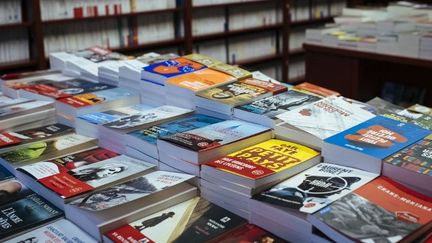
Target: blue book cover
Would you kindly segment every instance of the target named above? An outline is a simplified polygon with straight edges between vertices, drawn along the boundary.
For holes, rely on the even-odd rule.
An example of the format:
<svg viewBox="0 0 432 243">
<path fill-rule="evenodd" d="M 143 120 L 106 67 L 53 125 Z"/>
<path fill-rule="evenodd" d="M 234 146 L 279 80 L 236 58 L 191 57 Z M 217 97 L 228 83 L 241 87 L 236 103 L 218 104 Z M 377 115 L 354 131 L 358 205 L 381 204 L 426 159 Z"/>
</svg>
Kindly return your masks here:
<svg viewBox="0 0 432 243">
<path fill-rule="evenodd" d="M 237 120 L 228 120 L 204 127 L 191 130 L 187 132 L 177 133 L 172 135 L 161 137 L 162 140 L 168 141 L 194 151 L 200 151 L 214 148 L 228 144 L 245 138 L 265 132 L 271 130 L 268 128 L 263 126 L 241 121 Z"/>
<path fill-rule="evenodd" d="M 198 128 L 200 128 L 223 121 L 222 119 L 217 118 L 205 115 L 195 114 L 188 117 L 171 122 L 166 123 L 159 125 L 153 126 L 149 128 L 141 130 L 134 131 L 129 134 L 140 139 L 145 141 L 151 144 L 156 144 L 157 138 L 163 136 L 168 136 L 173 134 L 192 130 Z"/>
<path fill-rule="evenodd" d="M 179 58 L 173 59 L 153 64 L 150 65 L 143 68 L 144 71 L 156 74 L 161 75 L 167 78 L 172 77 L 179 75 L 188 73 L 207 68 L 205 65 L 183 58 Z"/>
<path fill-rule="evenodd" d="M 128 116 L 143 112 L 143 111 L 153 108 L 150 106 L 142 104 L 138 104 L 138 105 L 117 108 L 115 109 L 102 112 L 91 113 L 79 116 L 79 118 L 84 120 L 90 123 L 99 125 L 114 121 Z"/>
<path fill-rule="evenodd" d="M 400 150 L 416 142 L 430 134 L 430 131 L 419 127 L 415 125 L 398 121 L 381 116 L 377 116 L 326 139 L 325 140 L 326 143 L 334 144 L 340 146 L 366 154 L 370 155 L 377 158 L 383 159 Z"/>
<path fill-rule="evenodd" d="M 139 99 L 139 95 L 138 92 L 127 88 L 118 87 L 116 88 L 110 89 L 89 93 L 81 94 L 69 97 L 63 98 L 56 100 L 59 102 L 68 104 L 76 108 L 79 108 L 87 106 L 95 105 L 108 102 L 117 100 L 122 99 L 135 97 L 135 98 Z"/>
</svg>

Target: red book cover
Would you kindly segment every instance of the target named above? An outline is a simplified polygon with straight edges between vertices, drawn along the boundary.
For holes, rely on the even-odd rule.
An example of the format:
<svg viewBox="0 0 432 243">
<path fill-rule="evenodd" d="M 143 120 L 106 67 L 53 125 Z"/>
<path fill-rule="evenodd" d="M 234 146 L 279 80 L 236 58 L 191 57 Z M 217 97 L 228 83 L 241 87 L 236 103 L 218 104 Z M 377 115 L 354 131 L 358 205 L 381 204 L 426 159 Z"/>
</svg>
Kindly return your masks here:
<svg viewBox="0 0 432 243">
<path fill-rule="evenodd" d="M 116 243 L 133 243 L 137 242 L 154 243 L 154 242 L 139 231 L 133 227 L 128 224 L 126 224 L 126 225 L 111 231 L 107 232 L 105 235 L 110 238 L 110 239 Z"/>
<path fill-rule="evenodd" d="M 262 80 L 252 78 L 249 78 L 242 80 L 242 82 L 248 84 L 260 87 L 265 89 L 274 94 L 272 95 L 274 95 L 287 91 L 287 87 L 283 85 Z"/>
<path fill-rule="evenodd" d="M 89 191 L 93 190 L 93 187 L 84 182 L 82 182 L 66 172 L 61 172 L 61 173 L 46 177 L 39 180 L 40 183 L 57 193 L 63 197 L 67 198 L 73 196 Z"/>
<path fill-rule="evenodd" d="M 7 146 L 14 145 L 14 144 L 18 144 L 22 141 L 19 138 L 15 137 L 8 133 L 0 133 L 0 148 Z"/>
<path fill-rule="evenodd" d="M 83 100 L 72 96 L 73 97 L 69 97 L 58 99 L 59 102 L 65 103 L 70 105 L 76 108 L 79 108 L 91 105 L 91 104 L 84 101 Z"/>
</svg>

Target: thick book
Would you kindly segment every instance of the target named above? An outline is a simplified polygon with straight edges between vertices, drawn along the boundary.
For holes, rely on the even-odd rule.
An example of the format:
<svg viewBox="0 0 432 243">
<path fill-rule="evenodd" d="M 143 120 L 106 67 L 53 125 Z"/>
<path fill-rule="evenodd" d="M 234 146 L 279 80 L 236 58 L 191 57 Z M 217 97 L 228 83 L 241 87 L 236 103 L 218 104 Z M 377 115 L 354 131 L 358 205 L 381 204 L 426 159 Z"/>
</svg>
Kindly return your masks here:
<svg viewBox="0 0 432 243">
<path fill-rule="evenodd" d="M 162 171 L 155 171 L 132 180 L 105 189 L 99 190 L 89 194 L 82 198 L 80 198 L 69 203 L 71 205 L 73 205 L 82 209 L 94 211 L 100 211 L 110 209 L 123 204 L 155 195 L 159 192 L 163 191 L 187 181 L 191 180 L 194 176 L 186 174 Z"/>
<path fill-rule="evenodd" d="M 256 195 L 254 199 L 267 203 L 279 206 L 288 209 L 297 210 L 304 213 L 313 213 L 367 183 L 379 175 L 347 167 L 326 163 L 320 163 L 311 168 L 304 171 Z"/>
<path fill-rule="evenodd" d="M 7 151 L 0 154 L 0 163 L 7 168 L 12 170 L 17 166 L 34 162 L 61 156 L 75 151 L 84 149 L 90 147 L 95 146 L 96 140 L 93 138 L 88 137 L 72 133 L 63 136 L 57 137 L 51 140 L 45 141 L 41 141 L 30 143 L 20 147 L 15 150 Z"/>
<path fill-rule="evenodd" d="M 428 135 L 423 139 L 395 153 L 384 159 L 382 174 L 417 190 L 427 195 L 432 196 L 432 190 L 430 186 L 432 183 L 432 135 Z"/>
<path fill-rule="evenodd" d="M 44 140 L 48 140 L 53 138 L 73 132 L 73 128 L 59 123 L 55 123 L 57 124 L 52 124 L 35 128 L 28 129 L 19 131 L 12 131 L 0 133 L 0 153 L 10 149 L 18 149 L 17 145 L 21 146 L 28 143 Z"/>
<path fill-rule="evenodd" d="M 234 108 L 234 117 L 242 119 L 248 121 L 253 121 L 262 125 L 273 127 L 278 120 L 276 116 L 290 110 L 292 110 L 298 107 L 312 103 L 321 99 L 317 96 L 312 95 L 300 92 L 294 90 L 290 90 L 280 94 L 259 99 L 249 104 L 247 104 Z"/>
<path fill-rule="evenodd" d="M 207 68 L 205 65 L 195 62 L 185 58 L 179 57 L 181 58 L 177 58 L 161 62 L 152 64 L 148 66 L 144 67 L 141 73 L 141 79 L 147 80 L 164 85 L 166 80 L 173 77 L 180 75 L 197 71 L 202 69 Z"/>
<path fill-rule="evenodd" d="M 49 202 L 35 193 L 32 193 L 22 198 L 5 204 L 0 206 L 0 217 L 1 221 L 0 228 L 0 239 L 7 237 L 20 232 L 28 230 L 32 228 L 49 222 L 63 216 L 63 213 Z"/>
<path fill-rule="evenodd" d="M 223 121 L 222 119 L 217 118 L 205 115 L 198 114 L 194 114 L 183 118 L 181 118 L 171 122 L 163 123 L 159 125 L 152 126 L 148 128 L 134 131 L 129 133 L 125 139 L 128 145 L 154 158 L 158 158 L 157 139 L 160 137 L 172 135 L 176 133 L 184 132 L 203 127 Z"/>
<path fill-rule="evenodd" d="M 60 197 L 65 199 L 73 197 L 113 183 L 119 183 L 127 180 L 133 177 L 141 175 L 154 166 L 148 163 L 140 161 L 124 155 L 121 155 L 110 158 L 94 163 L 86 164 L 86 165 L 69 170 L 61 170 L 57 173 L 53 173 L 45 177 L 38 179 L 38 182 L 59 195 Z"/>
<path fill-rule="evenodd" d="M 367 120 L 375 116 L 372 113 L 352 104 L 342 97 L 331 96 L 312 103 L 277 115 L 277 119 L 283 120 L 275 126 L 275 132 L 276 136 L 304 144 L 316 148 L 321 148 L 323 144 L 324 139 Z"/>
<path fill-rule="evenodd" d="M 23 242 L 21 243 L 30 242 L 45 242 L 68 243 L 97 243 L 97 241 L 77 226 L 66 219 L 61 219 L 38 228 L 33 229 L 29 232 L 22 234 L 5 241 L 5 243 L 12 243 Z"/>
<path fill-rule="evenodd" d="M 320 162 L 319 152 L 304 146 L 291 142 L 274 139 L 273 139 L 254 145 L 227 155 L 221 158 L 208 162 L 202 166 L 202 172 L 207 174 L 215 178 L 228 181 L 235 184 L 239 184 L 247 187 L 254 188 L 267 184 L 276 182 L 285 179 L 298 173 Z"/>
<path fill-rule="evenodd" d="M 381 173 L 382 165 L 382 160 L 394 153 L 422 139 L 432 132 L 412 124 L 401 122 L 388 118 L 380 116 L 375 117 L 357 125 L 328 138 L 324 141 L 323 152 L 323 156 L 326 161 L 342 165 L 356 168 L 376 173 Z"/>
<path fill-rule="evenodd" d="M 164 151 L 165 154 L 171 154 L 176 156 L 177 158 L 197 164 L 201 162 L 209 161 L 230 152 L 255 144 L 271 138 L 271 132 L 269 128 L 241 121 L 233 120 L 228 120 L 188 131 L 162 137 L 157 141 L 157 145 L 160 151 Z"/>
<path fill-rule="evenodd" d="M 222 85 L 210 88 L 197 92 L 195 102 L 196 106 L 226 114 L 232 114 L 232 108 L 252 102 L 258 99 L 281 93 L 287 90 L 287 87 L 283 85 L 261 80 L 250 78 L 245 79 Z"/>
<path fill-rule="evenodd" d="M 396 242 L 400 241 L 425 225 L 432 220 L 431 207 L 432 209 L 432 199 L 410 190 L 386 177 L 381 176 L 374 180 L 339 199 L 330 205 L 311 215 L 307 219 L 316 227 L 333 240 L 337 242 Z"/>
</svg>

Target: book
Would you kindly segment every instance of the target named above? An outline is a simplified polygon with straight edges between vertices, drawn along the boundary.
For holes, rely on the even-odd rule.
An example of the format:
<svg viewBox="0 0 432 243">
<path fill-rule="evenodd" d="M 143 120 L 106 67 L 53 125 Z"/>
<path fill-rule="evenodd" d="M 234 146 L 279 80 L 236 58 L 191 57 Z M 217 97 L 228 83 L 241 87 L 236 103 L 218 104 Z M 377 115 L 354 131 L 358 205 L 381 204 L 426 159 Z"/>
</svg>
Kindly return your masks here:
<svg viewBox="0 0 432 243">
<path fill-rule="evenodd" d="M 174 239 L 173 243 L 192 242 L 201 242 L 216 241 L 246 223 L 246 220 L 224 209 L 201 198 L 200 198 L 195 205 L 186 219 L 185 218 L 186 225 L 183 232 L 178 238 Z"/>
<path fill-rule="evenodd" d="M 77 226 L 72 223 L 66 219 L 60 219 L 56 221 L 40 227 L 34 229 L 30 232 L 24 233 L 5 241 L 5 243 L 28 242 L 56 242 L 61 243 L 76 242 L 97 243 L 97 241 L 90 236 Z"/>
<path fill-rule="evenodd" d="M 141 79 L 148 80 L 164 85 L 166 80 L 173 77 L 180 75 L 197 71 L 202 69 L 207 68 L 206 66 L 188 59 L 180 57 L 181 58 L 177 58 L 161 62 L 152 64 L 148 66 L 144 67 L 141 73 Z"/>
<path fill-rule="evenodd" d="M 300 91 L 305 91 L 313 94 L 318 95 L 322 97 L 335 96 L 339 96 L 340 94 L 339 92 L 328 89 L 308 82 L 304 82 L 300 84 L 294 86 L 294 89 Z"/>
<path fill-rule="evenodd" d="M 172 135 L 161 137 L 157 142 L 158 149 L 161 151 L 165 151 L 165 154 L 171 154 L 180 159 L 197 164 L 211 160 L 234 151 L 271 138 L 271 130 L 265 127 L 241 121 L 231 120 L 220 122 L 185 132 L 177 133 Z"/>
<path fill-rule="evenodd" d="M 273 139 L 254 145 L 227 155 L 221 158 L 205 163 L 202 167 L 202 172 L 219 179 L 228 181 L 235 184 L 239 184 L 251 188 L 255 188 L 282 180 L 294 175 L 320 162 L 319 152 L 304 146 L 291 142 L 274 139 Z"/>
<path fill-rule="evenodd" d="M 431 207 L 431 199 L 408 189 L 386 177 L 382 176 L 357 189 L 353 192 L 337 200 L 332 204 L 309 216 L 308 219 L 316 227 L 333 240 L 337 242 L 348 242 L 361 241 L 366 242 L 374 241 L 397 242 L 402 240 L 406 237 L 432 220 Z"/>
<path fill-rule="evenodd" d="M 17 145 L 21 146 L 28 143 L 42 140 L 46 140 L 73 132 L 73 128 L 59 123 L 57 123 L 48 125 L 29 129 L 18 131 L 12 131 L 0 133 L 0 152 L 5 152 L 7 147 L 8 151 L 13 145 L 13 149 L 18 149 Z"/>
<path fill-rule="evenodd" d="M 218 240 L 218 243 L 223 243 L 244 242 L 266 242 L 281 243 L 288 242 L 271 233 L 255 225 L 251 224 L 246 224 L 234 230 L 225 236 Z"/>
<path fill-rule="evenodd" d="M 190 60 L 204 65 L 208 67 L 211 67 L 218 64 L 221 64 L 222 62 L 216 59 L 206 55 L 198 53 L 194 53 L 187 55 L 186 55 L 182 57 Z"/>
<path fill-rule="evenodd" d="M 31 100 L 33 101 L 13 105 L 0 108 L 0 124 L 2 124 L 1 120 L 5 120 L 12 117 L 13 116 L 17 116 L 26 113 L 35 113 L 39 111 L 48 110 L 53 108 L 53 103 L 48 101 L 37 101 Z M 0 126 L 5 130 L 6 126 Z"/>
<path fill-rule="evenodd" d="M 255 101 L 251 103 L 236 107 L 233 112 L 235 118 L 239 118 L 243 120 L 250 121 L 266 126 L 272 127 L 276 124 L 278 120 L 276 116 L 290 110 L 292 110 L 298 107 L 312 103 L 319 100 L 320 98 L 316 96 L 300 92 L 293 90 L 289 90 L 289 91 L 272 96 L 266 97 Z"/>
<path fill-rule="evenodd" d="M 323 145 L 323 140 L 331 136 L 371 118 L 375 116 L 370 112 L 356 106 L 347 101 L 343 97 L 332 96 L 324 98 L 315 102 L 283 113 L 275 116 L 282 121 L 275 126 L 275 133 L 277 138 L 282 138 L 300 143 L 311 147 L 320 149 Z"/>
<path fill-rule="evenodd" d="M 190 212 L 199 199 L 198 198 L 194 198 L 181 203 L 147 216 L 143 218 L 109 231 L 104 235 L 113 242 L 122 242 L 122 239 L 126 239 L 130 242 L 134 241 L 139 242 L 172 242 L 172 240 L 178 237 L 185 225 L 188 215 L 192 212 Z"/>
<path fill-rule="evenodd" d="M 0 163 L 7 168 L 12 170 L 16 167 L 24 164 L 28 164 L 34 162 L 61 156 L 75 151 L 93 146 L 95 146 L 96 140 L 93 138 L 88 137 L 72 133 L 52 139 L 53 140 L 35 142 L 27 144 L 21 146 L 15 150 L 7 151 L 0 154 Z"/>
<path fill-rule="evenodd" d="M 144 129 L 138 130 L 128 133 L 128 135 L 125 139 L 130 146 L 136 149 L 145 153 L 154 158 L 158 158 L 157 141 L 158 137 L 167 136 L 177 133 L 184 132 L 198 128 L 204 127 L 216 123 L 221 122 L 224 120 L 213 117 L 199 114 L 194 114 L 183 118 L 180 118 L 174 121 L 160 124 Z"/>
<path fill-rule="evenodd" d="M 234 107 L 250 103 L 258 99 L 277 94 L 286 91 L 287 87 L 282 85 L 273 83 L 266 81 L 250 78 L 245 79 L 203 90 L 196 93 L 195 102 L 196 106 L 226 114 L 232 114 L 232 110 Z"/>
<path fill-rule="evenodd" d="M 0 239 L 11 236 L 14 234 L 28 230 L 32 228 L 49 222 L 63 216 L 63 213 L 49 202 L 43 198 L 34 193 L 32 193 L 22 198 L 5 204 L 0 206 L 0 217 L 1 221 L 0 228 Z"/>
<path fill-rule="evenodd" d="M 241 80 L 247 78 L 251 78 L 253 74 L 248 71 L 237 66 L 235 66 L 223 63 L 219 63 L 208 67 L 210 68 L 218 71 L 223 72 L 232 76 L 239 80 Z"/>
<path fill-rule="evenodd" d="M 94 163 L 89 164 L 66 171 L 60 171 L 39 179 L 38 182 L 56 193 L 62 198 L 70 198 L 93 190 L 100 187 L 115 183 L 120 183 L 134 177 L 140 175 L 155 166 L 148 163 L 140 161 L 124 155 L 121 155 L 110 158 Z"/>
<path fill-rule="evenodd" d="M 348 194 L 377 177 L 379 175 L 347 167 L 326 163 L 320 163 L 256 195 L 254 199 L 267 203 L 283 207 L 289 210 L 297 210 L 301 212 L 311 214 L 330 204 L 334 201 Z"/>
<path fill-rule="evenodd" d="M 386 176 L 413 188 L 427 195 L 432 196 L 432 191 L 430 187 L 432 178 L 432 135 L 429 135 L 413 144 L 408 146 L 384 159 L 382 174 Z"/>
<path fill-rule="evenodd" d="M 376 173 L 381 173 L 382 165 L 382 160 L 394 153 L 416 142 L 430 134 L 430 131 L 421 128 L 415 125 L 401 122 L 388 118 L 380 116 L 375 117 L 330 137 L 325 139 L 323 149 L 323 157 L 329 162 L 360 169 Z"/>
<path fill-rule="evenodd" d="M 12 98 L 5 96 L 0 93 L 0 108 L 6 107 L 9 106 L 23 103 L 31 101 L 30 99 L 22 98 Z"/>
</svg>

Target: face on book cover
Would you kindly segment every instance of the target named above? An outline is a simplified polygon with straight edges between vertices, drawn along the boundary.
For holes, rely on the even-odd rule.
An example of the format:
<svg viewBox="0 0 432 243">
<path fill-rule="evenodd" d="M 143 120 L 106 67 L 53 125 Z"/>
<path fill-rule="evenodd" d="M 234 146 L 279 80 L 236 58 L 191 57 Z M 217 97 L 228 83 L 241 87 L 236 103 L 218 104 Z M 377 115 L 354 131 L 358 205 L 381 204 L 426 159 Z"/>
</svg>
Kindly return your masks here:
<svg viewBox="0 0 432 243">
<path fill-rule="evenodd" d="M 125 165 L 115 164 L 112 164 L 98 168 L 88 168 L 76 171 L 70 171 L 74 177 L 80 180 L 85 181 L 90 181 L 97 180 L 115 175 L 120 173 L 126 170 L 126 166 Z"/>
</svg>

